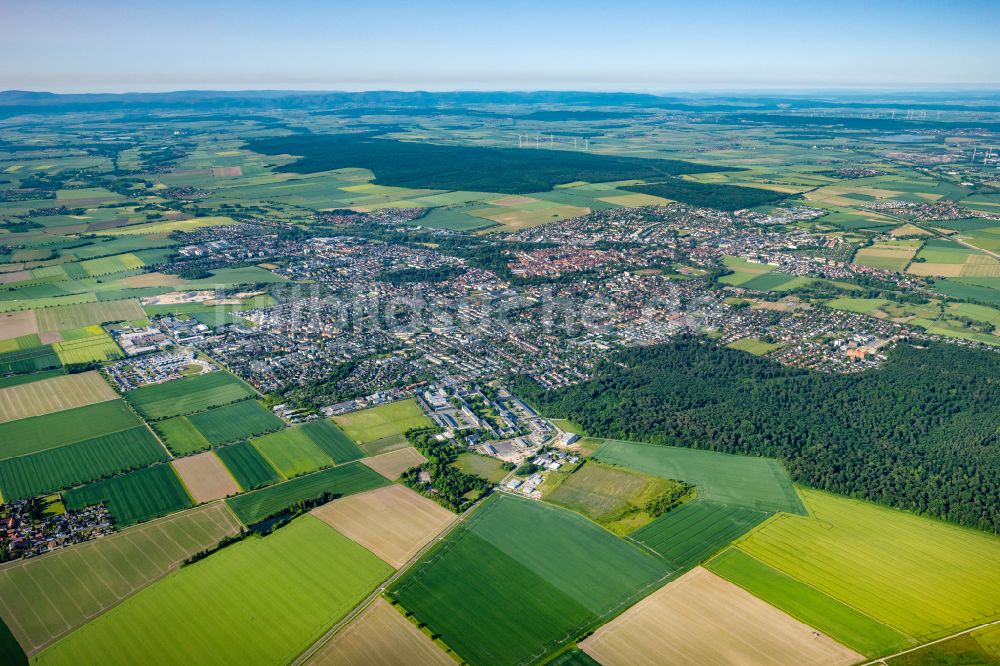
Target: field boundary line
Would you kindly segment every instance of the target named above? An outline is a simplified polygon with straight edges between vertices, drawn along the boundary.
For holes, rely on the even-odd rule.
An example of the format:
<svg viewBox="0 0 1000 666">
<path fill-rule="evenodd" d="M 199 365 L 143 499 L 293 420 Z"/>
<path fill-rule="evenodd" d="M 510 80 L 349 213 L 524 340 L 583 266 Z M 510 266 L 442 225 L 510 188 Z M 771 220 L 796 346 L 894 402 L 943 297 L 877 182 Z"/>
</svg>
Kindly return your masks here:
<svg viewBox="0 0 1000 666">
<path fill-rule="evenodd" d="M 465 512 L 449 524 L 426 544 L 412 557 L 390 576 L 376 587 L 369 595 L 353 608 L 332 627 L 316 640 L 291 662 L 290 666 L 299 666 L 305 663 L 319 652 L 334 636 L 345 628 L 373 603 L 395 582 L 411 569 L 428 552 L 442 541 L 479 509 L 481 505 L 492 497 L 492 493 L 486 497 L 479 500 Z"/>
<path fill-rule="evenodd" d="M 111 592 L 115 597 L 115 601 L 94 613 L 89 615 L 78 625 L 69 627 L 51 638 L 25 652 L 30 658 L 98 618 L 108 613 L 129 599 L 181 568 L 183 564 L 182 560 L 165 568 L 163 572 L 145 580 L 134 588 L 119 596 Z M 221 499 L 170 514 L 160 518 L 178 518 L 189 511 L 205 512 L 210 505 L 225 501 Z M 154 521 L 148 521 L 130 526 L 109 536 L 113 536 L 124 533 L 128 530 L 149 526 Z M 38 560 L 38 558 L 28 558 L 5 564 L 24 563 Z M 40 558 L 59 553 L 62 550 L 55 550 L 38 557 Z M 110 588 L 107 580 L 101 579 L 101 583 Z M 84 545 L 95 541 L 92 540 L 73 545 Z M 101 556 L 108 562 L 102 551 Z"/>
<path fill-rule="evenodd" d="M 966 629 L 955 633 L 902 651 L 863 663 L 859 666 L 886 666 L 888 662 L 886 660 L 892 659 L 940 643 L 944 642 L 956 637 L 971 633 L 984 628 L 996 625 L 1000 625 L 1000 620 L 996 620 Z"/>
<path fill-rule="evenodd" d="M 790 612 L 781 608 L 759 596 L 751 590 L 736 582 L 708 568 L 709 564 L 720 557 L 728 550 L 734 548 L 763 566 L 771 569 L 817 592 L 870 619 L 877 624 L 887 627 L 915 641 L 919 639 L 885 622 L 833 595 L 822 590 L 814 585 L 799 578 L 777 567 L 762 560 L 738 546 L 735 541 L 720 550 L 701 565 L 716 575 L 744 590 L 782 612 L 812 627 L 809 623 L 798 618 Z M 831 638 L 840 644 L 840 641 L 827 634 Z"/>
<path fill-rule="evenodd" d="M 166 454 L 168 458 L 168 462 L 174 459 L 174 455 L 161 439 L 156 431 L 150 424 L 134 407 L 124 396 L 123 392 L 118 392 L 115 386 L 110 383 L 102 371 L 100 374 L 102 378 L 116 393 L 119 399 L 125 404 L 127 408 L 146 428 L 151 434 Z"/>
</svg>

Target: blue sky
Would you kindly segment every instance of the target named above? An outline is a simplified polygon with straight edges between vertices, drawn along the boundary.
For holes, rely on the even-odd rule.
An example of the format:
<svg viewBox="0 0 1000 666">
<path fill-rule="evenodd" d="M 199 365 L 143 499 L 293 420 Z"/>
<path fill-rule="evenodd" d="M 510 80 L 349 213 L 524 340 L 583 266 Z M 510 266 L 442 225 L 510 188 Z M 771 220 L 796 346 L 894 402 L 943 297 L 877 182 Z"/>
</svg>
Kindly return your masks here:
<svg viewBox="0 0 1000 666">
<path fill-rule="evenodd" d="M 633 0 L 512 0 L 503 2 L 370 0 L 345 2 L 313 0 L 171 0 L 167 2 L 107 0 L 0 0 L 0 88 L 63 91 L 105 91 L 199 89 L 517 89 L 672 90 L 828 87 L 1000 87 L 1000 0 L 825 0 L 689 0 L 685 2 Z"/>
</svg>

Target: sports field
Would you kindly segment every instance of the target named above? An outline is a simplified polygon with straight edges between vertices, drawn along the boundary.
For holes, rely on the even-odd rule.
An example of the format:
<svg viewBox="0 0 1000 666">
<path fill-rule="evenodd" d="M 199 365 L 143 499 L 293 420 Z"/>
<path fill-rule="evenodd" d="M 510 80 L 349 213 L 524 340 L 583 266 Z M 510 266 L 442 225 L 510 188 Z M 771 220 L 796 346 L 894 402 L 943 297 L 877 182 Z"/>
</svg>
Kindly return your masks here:
<svg viewBox="0 0 1000 666">
<path fill-rule="evenodd" d="M 245 525 L 252 525 L 287 509 L 294 503 L 318 498 L 327 493 L 339 496 L 345 496 L 388 485 L 385 478 L 358 462 L 352 462 L 293 479 L 226 500 L 232 510 Z"/>
<path fill-rule="evenodd" d="M 781 511 L 800 514 L 805 512 L 786 471 L 779 461 L 769 458 L 738 456 L 703 450 L 664 446 L 616 440 L 606 440 L 593 454 L 602 461 L 662 477 L 684 481 L 695 485 L 699 497 L 729 504 L 745 506 L 765 511 Z"/>
<path fill-rule="evenodd" d="M 925 641 L 1000 618 L 1000 538 L 978 531 L 959 527 L 867 503 L 817 491 L 801 489 L 802 496 L 810 510 L 811 517 L 780 515 L 738 541 L 736 546 L 758 560 L 911 637 Z"/>
<path fill-rule="evenodd" d="M 316 666 L 350 665 L 393 666 L 400 664 L 412 664 L 422 666 L 454 666 L 455 661 L 389 603 L 382 598 L 378 598 L 344 629 L 339 632 L 306 663 Z"/>
<path fill-rule="evenodd" d="M 166 452 L 145 425 L 134 428 L 23 456 L 0 460 L 0 496 L 9 501 L 31 497 L 98 479 L 103 477 L 167 460 Z"/>
<path fill-rule="evenodd" d="M 251 443 L 268 461 L 276 469 L 286 478 L 296 477 L 334 464 L 333 459 L 328 455 L 300 428 L 291 428 L 253 439 Z"/>
<path fill-rule="evenodd" d="M 339 532 L 367 549 L 395 568 L 400 568 L 424 546 L 456 518 L 454 514 L 432 501 L 403 486 L 395 484 L 332 501 L 313 510 L 312 514 L 330 525 Z"/>
<path fill-rule="evenodd" d="M 216 449 L 216 453 L 223 462 L 243 490 L 250 490 L 275 483 L 281 480 L 280 476 L 249 442 L 242 441 Z"/>
<path fill-rule="evenodd" d="M 598 630 L 579 645 L 585 652 L 605 666 L 645 664 L 749 664 L 830 666 L 849 665 L 862 661 L 862 656 L 758 599 L 751 594 L 699 567 L 668 584 Z"/>
<path fill-rule="evenodd" d="M 67 509 L 77 509 L 104 502 L 118 526 L 126 526 L 187 508 L 192 505 L 190 497 L 171 466 L 167 464 L 159 464 L 100 481 L 68 491 L 62 496 Z"/>
<path fill-rule="evenodd" d="M 740 506 L 723 504 L 709 500 L 696 499 L 671 510 L 632 534 L 631 538 L 659 553 L 677 570 L 687 569 L 698 564 L 767 518 L 770 514 L 759 510 Z"/>
<path fill-rule="evenodd" d="M 359 444 L 369 443 L 382 439 L 403 434 L 409 429 L 433 426 L 433 422 L 427 417 L 413 399 L 394 402 L 367 409 L 333 417 L 333 419 L 349 437 Z"/>
<path fill-rule="evenodd" d="M 0 566 L 0 614 L 29 655 L 86 622 L 166 573 L 192 554 L 214 545 L 223 537 L 238 533 L 239 524 L 223 504 L 214 504 L 139 525 L 99 539 L 57 550 L 41 557 L 20 560 Z"/>
<path fill-rule="evenodd" d="M 122 400 L 110 400 L 91 405 L 0 424 L 0 458 L 24 455 L 136 427 L 141 423 Z"/>
<path fill-rule="evenodd" d="M 390 480 L 396 480 L 408 469 L 422 464 L 428 460 L 413 447 L 409 447 L 367 458 L 363 458 L 361 462 Z"/>
<path fill-rule="evenodd" d="M 38 664 L 121 663 L 163 664 L 230 663 L 286 664 L 307 647 L 393 571 L 389 566 L 312 516 L 304 516 L 265 538 L 251 538 L 171 574 L 39 654 Z"/>
<path fill-rule="evenodd" d="M 348 462 L 361 458 L 365 455 L 361 450 L 336 424 L 329 420 L 324 419 L 307 423 L 301 427 L 302 432 L 337 464 Z"/>
<path fill-rule="evenodd" d="M 753 558 L 738 548 L 728 548 L 705 565 L 712 572 L 747 590 L 770 604 L 826 634 L 843 644 L 870 658 L 901 650 L 915 644 L 910 637 L 783 573 Z"/>
<path fill-rule="evenodd" d="M 237 494 L 241 490 L 232 476 L 214 452 L 209 451 L 197 455 L 174 459 L 171 463 L 189 493 L 196 503 L 201 503 Z"/>
<path fill-rule="evenodd" d="M 117 395 L 107 382 L 96 372 L 92 371 L 78 374 L 65 375 L 26 384 L 0 389 L 0 423 L 44 415 L 92 404 L 116 399 Z"/>
<path fill-rule="evenodd" d="M 159 419 L 188 414 L 231 403 L 256 395 L 255 391 L 246 383 L 225 371 L 218 371 L 142 387 L 125 393 L 125 399 L 138 411 L 148 419 Z"/>
<path fill-rule="evenodd" d="M 518 663 L 538 660 L 586 629 L 615 614 L 657 586 L 668 575 L 663 561 L 616 537 L 576 513 L 561 508 L 508 495 L 494 495 L 392 587 L 389 593 L 471 664 Z"/>
</svg>

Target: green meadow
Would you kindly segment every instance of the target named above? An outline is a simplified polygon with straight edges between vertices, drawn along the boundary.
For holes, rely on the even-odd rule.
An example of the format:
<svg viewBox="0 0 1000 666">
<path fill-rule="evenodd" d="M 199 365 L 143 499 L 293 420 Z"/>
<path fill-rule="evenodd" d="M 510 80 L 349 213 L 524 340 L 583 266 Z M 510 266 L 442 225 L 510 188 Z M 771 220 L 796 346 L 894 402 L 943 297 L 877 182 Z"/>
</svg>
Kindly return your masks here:
<svg viewBox="0 0 1000 666">
<path fill-rule="evenodd" d="M 195 564 L 183 568 L 137 594 L 37 655 L 38 664 L 71 664 L 115 661 L 150 664 L 205 663 L 222 658 L 231 663 L 289 663 L 393 571 L 390 566 L 314 517 L 306 515 L 266 537 L 249 538 Z"/>
</svg>

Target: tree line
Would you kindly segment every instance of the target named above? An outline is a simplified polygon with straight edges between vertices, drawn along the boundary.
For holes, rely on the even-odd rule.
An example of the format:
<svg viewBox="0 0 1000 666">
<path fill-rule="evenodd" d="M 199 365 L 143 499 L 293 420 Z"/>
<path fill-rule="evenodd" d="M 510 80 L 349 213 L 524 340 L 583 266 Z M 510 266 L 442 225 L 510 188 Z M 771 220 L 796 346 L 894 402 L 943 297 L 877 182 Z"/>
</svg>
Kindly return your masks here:
<svg viewBox="0 0 1000 666">
<path fill-rule="evenodd" d="M 685 337 L 668 344 L 629 350 L 608 358 L 596 368 L 593 380 L 557 391 L 546 391 L 531 381 L 518 380 L 517 391 L 548 416 L 575 420 L 591 435 L 780 458 L 796 481 L 807 485 L 1000 533 L 1000 354 L 939 343 L 920 348 L 902 344 L 893 350 L 883 368 L 850 375 L 827 374 L 788 367 L 739 351 L 722 348 L 703 338 Z"/>
</svg>

